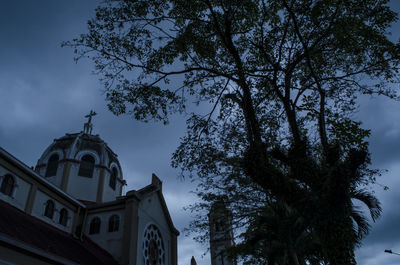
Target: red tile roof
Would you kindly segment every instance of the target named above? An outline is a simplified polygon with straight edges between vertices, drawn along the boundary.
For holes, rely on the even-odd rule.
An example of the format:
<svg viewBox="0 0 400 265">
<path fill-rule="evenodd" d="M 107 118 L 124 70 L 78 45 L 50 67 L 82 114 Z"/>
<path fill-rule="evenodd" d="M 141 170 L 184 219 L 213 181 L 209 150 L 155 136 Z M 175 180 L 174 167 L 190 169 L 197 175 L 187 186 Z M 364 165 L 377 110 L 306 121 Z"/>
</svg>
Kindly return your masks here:
<svg viewBox="0 0 400 265">
<path fill-rule="evenodd" d="M 83 265 L 118 265 L 114 258 L 105 250 L 86 237 L 82 241 L 75 238 L 70 234 L 60 230 L 34 217 L 29 215 L 5 202 L 0 199 L 0 233 L 38 249 Z"/>
</svg>

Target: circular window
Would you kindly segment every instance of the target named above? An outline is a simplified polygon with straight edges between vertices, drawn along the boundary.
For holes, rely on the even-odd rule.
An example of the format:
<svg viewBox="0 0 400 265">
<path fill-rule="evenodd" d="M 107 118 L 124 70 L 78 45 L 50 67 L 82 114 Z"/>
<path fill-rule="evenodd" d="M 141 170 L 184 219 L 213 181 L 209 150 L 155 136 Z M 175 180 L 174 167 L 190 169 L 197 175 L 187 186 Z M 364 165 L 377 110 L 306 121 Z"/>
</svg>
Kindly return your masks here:
<svg viewBox="0 0 400 265">
<path fill-rule="evenodd" d="M 143 243 L 143 249 L 144 265 L 165 265 L 165 250 L 164 245 L 161 234 L 158 228 L 155 225 L 151 224 L 146 227 L 144 232 Z"/>
</svg>

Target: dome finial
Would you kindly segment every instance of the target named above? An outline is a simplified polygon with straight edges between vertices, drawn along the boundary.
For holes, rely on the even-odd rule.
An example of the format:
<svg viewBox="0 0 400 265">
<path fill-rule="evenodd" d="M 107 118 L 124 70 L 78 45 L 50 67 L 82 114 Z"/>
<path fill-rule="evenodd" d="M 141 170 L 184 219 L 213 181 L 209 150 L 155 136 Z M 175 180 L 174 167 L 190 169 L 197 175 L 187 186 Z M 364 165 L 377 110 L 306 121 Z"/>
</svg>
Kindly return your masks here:
<svg viewBox="0 0 400 265">
<path fill-rule="evenodd" d="M 86 117 L 84 118 L 88 118 L 88 120 L 84 125 L 84 133 L 88 134 L 92 134 L 93 125 L 92 125 L 91 121 L 93 116 L 97 115 L 97 113 L 92 110 L 91 110 L 89 114 L 84 116 Z"/>
</svg>

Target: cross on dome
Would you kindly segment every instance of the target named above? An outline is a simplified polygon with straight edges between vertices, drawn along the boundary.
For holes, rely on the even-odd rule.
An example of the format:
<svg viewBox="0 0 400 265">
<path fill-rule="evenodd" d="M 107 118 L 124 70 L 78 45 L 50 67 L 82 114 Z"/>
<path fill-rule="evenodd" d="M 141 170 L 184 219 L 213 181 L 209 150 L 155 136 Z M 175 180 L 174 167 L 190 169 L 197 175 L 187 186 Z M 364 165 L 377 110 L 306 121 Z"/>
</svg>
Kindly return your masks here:
<svg viewBox="0 0 400 265">
<path fill-rule="evenodd" d="M 92 110 L 91 110 L 89 114 L 85 115 L 85 118 L 88 118 L 88 120 L 85 124 L 84 122 L 84 133 L 88 134 L 92 134 L 93 126 L 92 122 L 91 124 L 92 118 L 94 116 L 98 114 Z"/>
</svg>

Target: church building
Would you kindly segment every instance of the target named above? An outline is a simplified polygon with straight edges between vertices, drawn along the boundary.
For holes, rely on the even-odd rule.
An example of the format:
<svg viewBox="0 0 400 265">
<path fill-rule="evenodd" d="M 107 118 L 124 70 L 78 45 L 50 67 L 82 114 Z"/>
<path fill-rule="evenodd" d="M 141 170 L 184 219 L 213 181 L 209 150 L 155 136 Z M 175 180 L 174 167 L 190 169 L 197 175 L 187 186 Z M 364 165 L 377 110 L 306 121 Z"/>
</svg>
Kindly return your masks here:
<svg viewBox="0 0 400 265">
<path fill-rule="evenodd" d="M 35 265 L 60 264 L 71 265 L 177 265 L 177 238 L 179 234 L 172 221 L 162 193 L 162 181 L 153 173 L 148 185 L 140 189 L 127 191 L 123 196 L 122 190 L 126 184 L 118 157 L 100 136 L 92 134 L 91 118 L 96 113 L 90 112 L 84 131 L 77 133 L 69 133 L 53 141 L 40 157 L 35 168 L 30 168 L 0 146 L 0 265 L 20 265 L 24 264 Z"/>
</svg>

